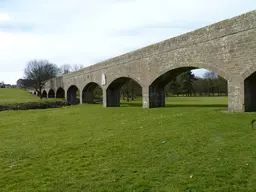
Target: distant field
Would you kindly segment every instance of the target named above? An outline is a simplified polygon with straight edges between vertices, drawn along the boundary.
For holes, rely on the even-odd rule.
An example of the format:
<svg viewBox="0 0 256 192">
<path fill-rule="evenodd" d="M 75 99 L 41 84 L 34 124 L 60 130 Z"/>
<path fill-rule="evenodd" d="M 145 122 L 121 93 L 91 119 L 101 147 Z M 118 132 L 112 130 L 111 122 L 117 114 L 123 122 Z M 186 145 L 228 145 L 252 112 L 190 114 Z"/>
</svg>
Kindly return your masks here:
<svg viewBox="0 0 256 192">
<path fill-rule="evenodd" d="M 22 102 L 20 103 L 25 102 L 36 101 L 40 101 L 40 98 L 36 96 L 32 95 L 25 90 L 18 89 L 14 88 L 1 88 L 0 91 L 0 104 L 13 103 Z"/>
<path fill-rule="evenodd" d="M 170 107 L 189 106 L 212 106 L 227 107 L 228 97 L 184 97 L 180 96 L 182 97 L 167 97 L 166 100 L 166 107 L 172 106 Z M 1 89 L 0 90 L 0 104 L 7 103 L 18 103 L 34 101 L 41 101 L 41 99 L 37 96 L 33 95 L 29 93 L 25 90 L 12 88 L 3 88 Z M 126 102 L 126 100 L 121 100 L 122 107 L 123 106 L 141 106 L 142 102 L 141 98 L 138 98 L 134 101 Z"/>
<path fill-rule="evenodd" d="M 8 111 L 0 112 L 1 119 L 0 126 L 0 191 L 28 192 L 33 191 L 61 192 L 66 191 L 83 191 L 94 192 L 103 191 L 107 192 L 120 191 L 153 192 L 157 191 L 176 192 L 210 192 L 217 191 L 225 192 L 229 191 L 250 192 L 256 191 L 256 132 L 250 127 L 250 121 L 256 117 L 256 113 L 225 113 L 219 112 L 227 107 L 227 97 L 221 97 L 181 97 L 167 99 L 167 108 L 143 109 L 140 106 L 141 101 L 135 101 L 131 103 L 122 102 L 122 107 L 116 108 L 104 108 L 100 105 L 91 105 L 87 104 L 54 109 L 19 111 Z"/>
<path fill-rule="evenodd" d="M 45 98 L 41 99 L 38 96 L 30 94 L 28 91 L 22 89 L 10 88 L 1 88 L 0 91 L 0 105 L 7 104 L 20 103 L 33 102 L 37 101 L 42 102 L 46 100 L 46 99 Z M 63 100 L 61 99 L 49 98 L 47 100 Z"/>
<path fill-rule="evenodd" d="M 224 96 L 218 96 L 214 97 L 166 97 L 166 107 L 222 107 L 226 108 L 228 107 L 227 102 L 228 104 L 228 97 Z M 134 101 L 126 102 L 128 101 L 124 100 L 121 99 L 121 102 L 122 106 L 142 106 L 142 102 L 141 98 L 139 98 Z"/>
</svg>

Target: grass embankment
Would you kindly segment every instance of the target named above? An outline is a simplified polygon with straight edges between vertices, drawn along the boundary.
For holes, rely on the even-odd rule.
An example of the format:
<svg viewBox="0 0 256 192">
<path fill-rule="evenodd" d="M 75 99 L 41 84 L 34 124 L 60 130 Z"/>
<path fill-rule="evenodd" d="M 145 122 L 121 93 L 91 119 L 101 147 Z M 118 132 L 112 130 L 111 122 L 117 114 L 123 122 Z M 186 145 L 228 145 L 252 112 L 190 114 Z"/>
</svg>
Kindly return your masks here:
<svg viewBox="0 0 256 192">
<path fill-rule="evenodd" d="M 1 89 L 0 90 L 0 111 L 11 110 L 18 110 L 37 109 L 56 108 L 64 106 L 68 105 L 67 104 L 67 102 L 62 99 L 54 99 L 56 98 L 48 99 L 41 99 L 38 96 L 30 94 L 28 91 L 20 89 L 10 88 L 3 88 Z"/>
<path fill-rule="evenodd" d="M 169 98 L 169 107 L 146 110 L 139 107 L 130 107 L 126 104 L 119 108 L 104 108 L 100 105 L 81 105 L 55 109 L 19 111 L 6 111 L 1 113 L 0 130 L 0 191 L 52 191 L 56 192 L 69 191 L 137 191 L 166 191 L 170 192 L 191 191 L 244 191 L 248 192 L 256 190 L 256 133 L 250 126 L 251 119 L 255 117 L 255 113 L 221 113 L 220 110 L 225 108 L 226 98 L 181 98 Z"/>
<path fill-rule="evenodd" d="M 16 103 L 20 103 L 31 102 L 39 101 L 41 100 L 38 96 L 32 95 L 27 91 L 22 89 L 10 88 L 3 88 L 1 89 L 0 90 L 0 105 Z"/>
</svg>

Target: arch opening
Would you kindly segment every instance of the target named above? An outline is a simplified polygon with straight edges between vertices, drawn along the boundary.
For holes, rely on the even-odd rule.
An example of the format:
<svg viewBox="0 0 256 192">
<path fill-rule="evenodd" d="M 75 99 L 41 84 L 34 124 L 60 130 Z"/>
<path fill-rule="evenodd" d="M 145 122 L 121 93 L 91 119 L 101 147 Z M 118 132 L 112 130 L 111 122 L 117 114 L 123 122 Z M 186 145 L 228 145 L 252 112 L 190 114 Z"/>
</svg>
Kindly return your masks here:
<svg viewBox="0 0 256 192">
<path fill-rule="evenodd" d="M 60 89 L 59 87 L 56 93 L 56 98 L 65 98 L 65 93 L 64 89 L 60 87 Z"/>
<path fill-rule="evenodd" d="M 53 89 L 52 89 L 50 90 L 49 90 L 48 94 L 48 98 L 55 98 L 55 93 Z"/>
<path fill-rule="evenodd" d="M 78 96 L 79 94 L 79 90 L 75 85 L 71 85 L 73 86 L 70 86 L 67 92 L 67 102 L 72 105 L 75 105 L 80 103 L 80 100 Z"/>
<path fill-rule="evenodd" d="M 107 105 L 105 106 L 110 107 L 120 107 L 120 105 L 121 95 L 123 100 L 122 103 L 128 104 L 129 106 L 133 105 L 138 106 L 136 105 L 141 105 L 141 100 L 137 100 L 137 101 L 132 103 L 129 101 L 135 101 L 135 99 L 142 96 L 142 87 L 134 80 L 130 78 L 126 77 L 121 77 L 119 78 L 114 80 L 108 87 L 106 91 L 107 93 Z M 137 102 L 139 101 L 140 103 Z"/>
<path fill-rule="evenodd" d="M 42 98 L 47 98 L 47 94 L 46 90 L 43 90 L 42 94 Z"/>
<path fill-rule="evenodd" d="M 102 93 L 102 89 L 97 83 L 91 82 L 85 86 L 82 92 L 82 102 L 85 103 L 94 104 L 98 103 L 102 103 L 103 99 L 102 95 L 103 95 Z"/>
<path fill-rule="evenodd" d="M 209 97 L 210 96 L 227 96 L 228 94 L 227 85 L 227 81 L 223 78 L 217 74 L 206 69 L 200 69 L 196 67 L 181 67 L 169 71 L 161 75 L 153 81 L 149 88 L 149 108 L 165 107 L 167 102 L 174 97 L 186 96 L 188 97 L 205 96 Z M 225 98 L 223 100 L 226 104 L 222 102 L 218 106 L 227 106 L 227 102 Z M 212 106 L 217 106 L 217 104 L 215 105 L 212 104 Z M 199 101 L 201 99 L 195 99 Z"/>
<path fill-rule="evenodd" d="M 256 110 L 256 72 L 254 72 L 244 80 L 244 108 L 245 112 L 255 112 Z"/>
</svg>

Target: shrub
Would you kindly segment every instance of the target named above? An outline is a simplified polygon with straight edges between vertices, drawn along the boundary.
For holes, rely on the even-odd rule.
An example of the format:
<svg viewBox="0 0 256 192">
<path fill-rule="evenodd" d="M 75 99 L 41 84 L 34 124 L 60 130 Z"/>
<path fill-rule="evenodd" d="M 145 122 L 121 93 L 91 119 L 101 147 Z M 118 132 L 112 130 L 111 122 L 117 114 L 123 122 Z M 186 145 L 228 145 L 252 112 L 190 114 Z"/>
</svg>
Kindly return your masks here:
<svg viewBox="0 0 256 192">
<path fill-rule="evenodd" d="M 45 100 L 47 101 L 42 101 L 36 102 L 38 101 L 22 103 L 18 103 L 4 104 L 0 105 L 0 111 L 11 110 L 21 110 L 36 109 L 40 109 L 55 108 L 59 108 L 64 106 L 68 106 L 69 105 L 66 100 L 55 101 L 57 100 L 53 101 Z"/>
</svg>

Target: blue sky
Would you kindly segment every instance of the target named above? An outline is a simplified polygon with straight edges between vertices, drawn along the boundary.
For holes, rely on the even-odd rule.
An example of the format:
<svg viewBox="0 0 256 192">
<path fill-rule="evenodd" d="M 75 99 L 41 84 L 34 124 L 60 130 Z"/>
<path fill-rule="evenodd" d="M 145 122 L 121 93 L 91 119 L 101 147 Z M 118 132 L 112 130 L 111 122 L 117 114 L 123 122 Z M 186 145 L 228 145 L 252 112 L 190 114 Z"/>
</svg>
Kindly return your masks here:
<svg viewBox="0 0 256 192">
<path fill-rule="evenodd" d="M 88 66 L 112 57 L 176 36 L 219 21 L 256 9 L 256 0 L 250 0 L 153 0 L 53 0 L 36 0 L 0 0 L 0 81 L 3 80 L 7 83 L 15 84 L 17 80 L 23 76 L 23 71 L 28 61 L 32 59 L 46 59 L 58 65 L 67 64 L 81 64 Z M 197 74 L 201 74 L 200 70 Z"/>
</svg>

